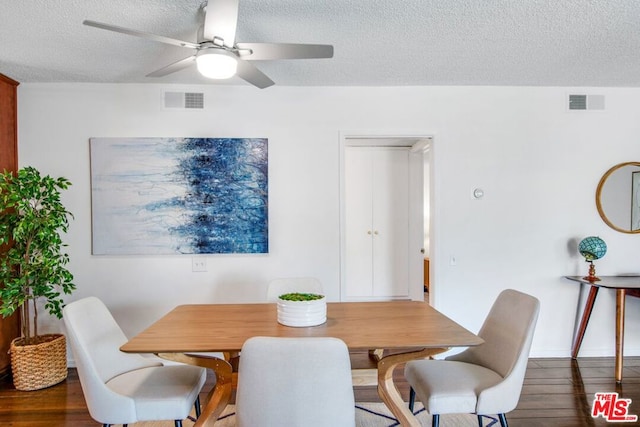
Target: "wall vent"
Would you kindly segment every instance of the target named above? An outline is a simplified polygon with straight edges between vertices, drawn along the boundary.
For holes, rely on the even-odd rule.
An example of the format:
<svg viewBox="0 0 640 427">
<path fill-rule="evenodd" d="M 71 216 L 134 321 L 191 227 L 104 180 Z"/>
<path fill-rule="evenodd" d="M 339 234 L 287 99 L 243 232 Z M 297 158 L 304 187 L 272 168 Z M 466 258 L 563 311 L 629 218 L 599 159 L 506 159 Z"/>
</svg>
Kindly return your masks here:
<svg viewBox="0 0 640 427">
<path fill-rule="evenodd" d="M 171 92 L 167 91 L 163 93 L 163 107 L 169 109 L 204 109 L 204 94 L 197 92 Z"/>
<path fill-rule="evenodd" d="M 575 94 L 570 94 L 568 100 L 568 110 L 605 110 L 605 99 L 604 95 L 597 95 Z"/>
</svg>

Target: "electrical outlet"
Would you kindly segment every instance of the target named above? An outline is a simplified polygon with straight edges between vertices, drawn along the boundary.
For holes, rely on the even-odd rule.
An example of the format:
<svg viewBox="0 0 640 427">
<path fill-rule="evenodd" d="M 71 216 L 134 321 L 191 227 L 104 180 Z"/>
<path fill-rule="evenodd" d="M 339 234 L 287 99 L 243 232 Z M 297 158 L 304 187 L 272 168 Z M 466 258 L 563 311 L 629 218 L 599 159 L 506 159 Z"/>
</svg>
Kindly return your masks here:
<svg viewBox="0 0 640 427">
<path fill-rule="evenodd" d="M 193 257 L 192 260 L 192 272 L 207 272 L 207 265 L 206 258 L 197 257 Z"/>
</svg>

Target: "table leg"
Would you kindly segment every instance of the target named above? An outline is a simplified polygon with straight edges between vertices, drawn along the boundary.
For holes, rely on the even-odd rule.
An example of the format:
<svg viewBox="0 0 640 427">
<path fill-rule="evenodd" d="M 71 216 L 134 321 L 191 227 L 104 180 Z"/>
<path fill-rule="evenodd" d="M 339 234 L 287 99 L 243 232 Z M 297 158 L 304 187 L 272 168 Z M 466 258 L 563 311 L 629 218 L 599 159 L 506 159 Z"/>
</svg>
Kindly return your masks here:
<svg viewBox="0 0 640 427">
<path fill-rule="evenodd" d="M 216 421 L 229 402 L 232 390 L 232 367 L 227 361 L 214 357 L 199 356 L 174 353 L 159 353 L 158 356 L 168 360 L 171 360 L 183 363 L 212 369 L 216 375 L 216 383 L 212 390 L 208 393 L 206 401 L 199 417 L 193 427 L 213 426 Z"/>
<path fill-rule="evenodd" d="M 384 349 L 373 349 L 369 350 L 369 357 L 373 360 L 377 362 L 382 358 L 384 351 Z"/>
<path fill-rule="evenodd" d="M 591 285 L 591 289 L 590 289 L 583 313 L 578 331 L 576 335 L 572 351 L 572 358 L 576 359 L 588 324 L 599 289 L 600 287 Z"/>
<path fill-rule="evenodd" d="M 622 383 L 623 359 L 624 337 L 625 307 L 625 303 L 626 289 L 616 289 L 616 338 L 615 373 L 615 378 L 617 383 Z"/>
<path fill-rule="evenodd" d="M 382 358 L 378 363 L 378 394 L 403 427 L 420 427 L 421 425 L 417 419 L 411 412 L 403 400 L 393 380 L 393 373 L 394 369 L 398 364 L 417 359 L 426 358 L 445 351 L 449 348 L 429 348 L 416 351 L 389 355 Z"/>
</svg>

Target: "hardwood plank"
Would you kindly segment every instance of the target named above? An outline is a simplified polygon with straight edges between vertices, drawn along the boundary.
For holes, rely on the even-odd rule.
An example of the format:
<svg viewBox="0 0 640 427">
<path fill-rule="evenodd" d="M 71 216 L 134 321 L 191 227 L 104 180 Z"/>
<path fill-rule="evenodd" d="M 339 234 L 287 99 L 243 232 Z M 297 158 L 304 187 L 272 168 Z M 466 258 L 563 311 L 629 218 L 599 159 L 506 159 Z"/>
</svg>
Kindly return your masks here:
<svg viewBox="0 0 640 427">
<path fill-rule="evenodd" d="M 523 389 L 521 395 L 550 394 L 572 394 L 575 390 L 575 386 L 568 382 L 561 384 L 550 384 L 546 383 L 538 384 L 527 384 Z"/>
</svg>

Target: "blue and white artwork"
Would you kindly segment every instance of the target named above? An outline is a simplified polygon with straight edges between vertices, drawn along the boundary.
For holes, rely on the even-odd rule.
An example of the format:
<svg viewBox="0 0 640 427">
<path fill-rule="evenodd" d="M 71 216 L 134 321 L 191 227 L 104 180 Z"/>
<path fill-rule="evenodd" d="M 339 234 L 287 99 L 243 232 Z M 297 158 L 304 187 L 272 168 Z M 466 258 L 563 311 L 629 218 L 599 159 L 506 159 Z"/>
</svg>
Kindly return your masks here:
<svg viewBox="0 0 640 427">
<path fill-rule="evenodd" d="M 92 254 L 98 255 L 147 254 L 195 254 L 268 253 L 268 146 L 266 138 L 91 138 L 92 236 Z"/>
</svg>

